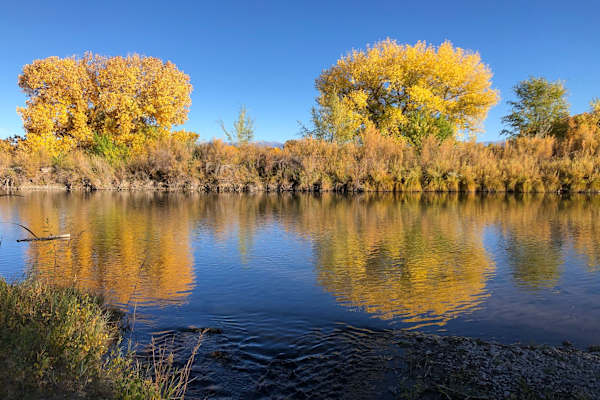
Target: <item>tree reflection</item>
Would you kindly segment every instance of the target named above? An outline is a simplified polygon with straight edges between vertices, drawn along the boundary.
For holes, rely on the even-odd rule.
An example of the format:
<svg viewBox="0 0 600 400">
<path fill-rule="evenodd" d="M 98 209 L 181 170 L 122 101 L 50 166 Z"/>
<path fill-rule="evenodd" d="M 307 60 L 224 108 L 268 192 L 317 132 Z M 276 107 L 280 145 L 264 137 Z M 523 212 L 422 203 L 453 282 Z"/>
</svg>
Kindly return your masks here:
<svg viewBox="0 0 600 400">
<path fill-rule="evenodd" d="M 72 233 L 72 242 L 51 242 L 29 245 L 30 262 L 41 273 L 61 284 L 77 284 L 102 293 L 115 302 L 178 302 L 184 300 L 194 286 L 192 232 L 197 229 L 205 230 L 214 241 L 233 241 L 242 263 L 246 265 L 253 251 L 254 237 L 261 228 L 275 225 L 312 242 L 315 258 L 315 272 L 318 283 L 343 305 L 362 309 L 384 319 L 398 318 L 416 324 L 443 324 L 460 314 L 477 309 L 489 294 L 488 281 L 496 273 L 496 263 L 506 263 L 513 281 L 521 290 L 544 290 L 558 284 L 564 267 L 565 253 L 571 250 L 584 259 L 590 271 L 596 271 L 600 262 L 600 198 L 581 196 L 562 198 L 556 195 L 521 196 L 505 195 L 414 194 L 344 196 L 332 194 L 189 195 L 126 193 L 96 193 L 88 195 L 33 193 L 0 210 L 5 216 L 18 210 L 18 219 L 39 234 Z"/>
<path fill-rule="evenodd" d="M 21 220 L 35 232 L 47 233 L 70 232 L 73 237 L 71 241 L 61 241 L 34 244 L 29 247 L 29 258 L 37 273 L 50 278 L 57 284 L 68 285 L 74 284 L 101 294 L 116 303 L 141 302 L 169 302 L 182 300 L 194 286 L 193 259 L 190 244 L 190 231 L 194 221 L 192 204 L 175 198 L 149 194 L 107 193 L 97 193 L 85 197 L 39 193 L 28 196 L 26 201 L 19 209 Z"/>
<path fill-rule="evenodd" d="M 343 199 L 327 198 L 300 219 L 299 229 L 319 238 L 315 243 L 315 250 L 318 256 L 317 271 L 319 283 L 343 304 L 361 308 L 384 319 L 400 317 L 404 320 L 420 324 L 442 324 L 462 313 L 476 308 L 487 295 L 486 282 L 495 267 L 484 248 L 481 240 L 482 222 L 464 214 L 466 206 L 476 213 L 477 204 L 461 201 L 458 196 L 400 196 L 347 198 Z"/>
</svg>

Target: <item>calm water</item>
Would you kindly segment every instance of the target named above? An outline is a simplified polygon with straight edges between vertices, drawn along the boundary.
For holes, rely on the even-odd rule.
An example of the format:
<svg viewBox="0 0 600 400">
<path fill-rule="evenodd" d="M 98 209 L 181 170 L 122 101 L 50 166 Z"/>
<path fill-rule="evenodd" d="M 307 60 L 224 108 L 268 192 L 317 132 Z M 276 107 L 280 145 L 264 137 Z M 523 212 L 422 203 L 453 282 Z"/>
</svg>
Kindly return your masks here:
<svg viewBox="0 0 600 400">
<path fill-rule="evenodd" d="M 581 347 L 600 342 L 600 197 L 433 195 L 184 195 L 144 193 L 58 193 L 32 192 L 20 197 L 0 197 L 0 221 L 23 223 L 39 235 L 71 233 L 73 240 L 36 243 L 15 243 L 28 234 L 15 225 L 0 224 L 0 275 L 16 280 L 32 269 L 58 283 L 78 285 L 99 292 L 123 308 L 137 308 L 135 335 L 142 342 L 151 335 L 174 339 L 182 355 L 196 339 L 192 327 L 216 327 L 224 333 L 207 336 L 193 371 L 198 377 L 194 390 L 203 395 L 244 398 L 277 395 L 298 397 L 336 393 L 379 393 L 389 371 L 380 366 L 395 352 L 393 330 L 414 329 L 443 334 L 466 335 L 506 342 L 544 343 L 557 344 L 566 339 Z"/>
</svg>

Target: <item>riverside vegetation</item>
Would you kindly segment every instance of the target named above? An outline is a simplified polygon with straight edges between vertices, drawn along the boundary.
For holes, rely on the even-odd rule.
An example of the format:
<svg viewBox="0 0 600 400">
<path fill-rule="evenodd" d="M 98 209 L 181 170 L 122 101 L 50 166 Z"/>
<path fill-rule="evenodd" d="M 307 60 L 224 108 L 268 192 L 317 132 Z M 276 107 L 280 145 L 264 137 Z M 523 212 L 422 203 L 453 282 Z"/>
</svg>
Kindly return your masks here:
<svg viewBox="0 0 600 400">
<path fill-rule="evenodd" d="M 140 189 L 226 191 L 409 191 L 560 192 L 600 192 L 600 128 L 588 124 L 580 125 L 574 117 L 572 135 L 567 139 L 529 137 L 515 138 L 501 144 L 484 144 L 468 141 L 425 139 L 420 148 L 392 138 L 379 135 L 375 130 L 365 132 L 360 143 L 338 143 L 309 138 L 286 142 L 283 148 L 267 147 L 254 144 L 230 145 L 219 140 L 198 144 L 191 141 L 179 141 L 171 138 L 147 144 L 142 152 L 122 160 L 112 160 L 103 155 L 83 150 L 72 151 L 60 157 L 50 157 L 42 153 L 34 153 L 7 145 L 0 154 L 0 181 L 5 189 L 55 185 L 69 189 Z"/>
<path fill-rule="evenodd" d="M 121 399 L 170 399 L 183 398 L 188 382 L 190 368 L 196 348 L 187 364 L 177 369 L 171 355 L 166 348 L 152 347 L 152 361 L 141 364 L 132 351 L 123 352 L 121 345 L 121 313 L 105 306 L 100 298 L 82 292 L 71 287 L 59 287 L 31 278 L 19 283 L 11 284 L 0 278 L 0 362 L 3 366 L 0 372 L 0 398 L 59 399 L 68 398 Z"/>
<path fill-rule="evenodd" d="M 563 84 L 533 77 L 515 86 L 516 101 L 509 101 L 513 111 L 504 118 L 510 138 L 502 143 L 485 144 L 474 142 L 489 109 L 499 101 L 498 92 L 491 88 L 491 71 L 476 52 L 453 47 L 448 41 L 437 47 L 420 42 L 413 46 L 400 44 L 388 39 L 360 51 L 353 51 L 322 73 L 315 83 L 319 92 L 311 127 L 302 127 L 303 138 L 286 142 L 281 148 L 253 144 L 254 123 L 243 106 L 231 130 L 220 124 L 231 143 L 214 140 L 198 144 L 198 134 L 172 128 L 186 121 L 192 88 L 188 76 L 171 63 L 147 56 L 105 57 L 89 54 L 81 58 L 46 58 L 25 66 L 18 82 L 28 98 L 25 107 L 19 108 L 27 135 L 0 141 L 0 185 L 6 189 L 54 185 L 68 189 L 144 189 L 222 191 L 393 191 L 596 192 L 600 190 L 600 101 L 592 102 L 591 111 L 570 117 Z"/>
</svg>

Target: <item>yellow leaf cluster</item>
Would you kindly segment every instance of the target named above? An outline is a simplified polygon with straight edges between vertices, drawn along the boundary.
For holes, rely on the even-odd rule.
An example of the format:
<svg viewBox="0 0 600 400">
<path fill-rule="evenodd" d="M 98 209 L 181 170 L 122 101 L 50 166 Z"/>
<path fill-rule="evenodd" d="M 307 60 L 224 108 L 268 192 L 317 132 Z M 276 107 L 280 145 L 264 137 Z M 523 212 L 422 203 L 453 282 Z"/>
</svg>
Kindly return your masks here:
<svg viewBox="0 0 600 400">
<path fill-rule="evenodd" d="M 164 62 L 158 58 L 141 56 L 136 54 L 125 57 L 105 57 L 88 53 L 82 58 L 71 57 L 67 58 L 51 57 L 35 61 L 25 66 L 18 82 L 28 97 L 25 107 L 18 108 L 24 123 L 28 145 L 35 149 L 42 148 L 52 154 L 64 152 L 77 147 L 87 147 L 92 143 L 94 135 L 107 135 L 115 144 L 136 147 L 142 145 L 147 139 L 168 135 L 171 126 L 185 122 L 191 102 L 190 96 L 192 89 L 189 77 L 170 62 Z"/>
<path fill-rule="evenodd" d="M 600 116 L 600 99 L 595 99 L 590 102 L 591 109 L 591 113 L 596 116 Z"/>
<path fill-rule="evenodd" d="M 171 136 L 175 141 L 185 143 L 193 143 L 200 137 L 197 133 L 189 131 L 183 130 L 180 130 L 172 132 Z"/>
<path fill-rule="evenodd" d="M 320 94 L 317 100 L 319 106 L 326 111 L 331 108 L 331 96 L 337 97 L 347 110 L 350 120 L 356 120 L 356 115 L 360 116 L 360 128 L 373 125 L 385 135 L 403 136 L 403 128 L 407 123 L 410 115 L 442 116 L 454 127 L 455 131 L 477 132 L 490 107 L 499 101 L 498 92 L 491 88 L 491 71 L 481 60 L 478 53 L 456 48 L 449 42 L 444 42 L 438 48 L 420 41 L 415 46 L 398 44 L 395 40 L 388 39 L 362 50 L 355 50 L 338 60 L 337 64 L 323 72 L 315 83 Z"/>
</svg>

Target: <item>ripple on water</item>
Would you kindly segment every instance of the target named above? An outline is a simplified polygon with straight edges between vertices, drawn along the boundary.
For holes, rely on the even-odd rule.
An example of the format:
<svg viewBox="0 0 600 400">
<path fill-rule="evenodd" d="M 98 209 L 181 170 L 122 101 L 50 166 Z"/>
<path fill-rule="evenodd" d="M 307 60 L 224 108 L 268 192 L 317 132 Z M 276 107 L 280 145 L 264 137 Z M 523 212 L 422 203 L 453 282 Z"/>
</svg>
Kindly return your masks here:
<svg viewBox="0 0 600 400">
<path fill-rule="evenodd" d="M 561 343 L 565 339 L 579 346 L 597 345 L 600 328 L 600 196 L 545 196 L 396 194 L 351 196 L 279 194 L 205 196 L 156 193 L 34 193 L 0 201 L 0 218 L 25 224 L 36 232 L 75 234 L 70 241 L 47 243 L 15 243 L 22 235 L 14 225 L 0 224 L 0 275 L 14 279 L 34 270 L 57 285 L 75 285 L 103 295 L 110 302 L 136 312 L 136 333 L 146 337 L 155 330 L 159 337 L 174 337 L 183 358 L 196 334 L 177 327 L 214 326 L 223 329 L 223 334 L 209 335 L 194 368 L 199 378 L 194 390 L 229 397 L 267 397 L 267 392 L 296 397 L 335 395 L 333 389 L 364 394 L 371 390 L 364 382 L 382 382 L 386 373 L 377 369 L 377 351 L 391 351 L 385 329 L 416 329 L 511 342 Z"/>
<path fill-rule="evenodd" d="M 197 379 L 191 384 L 189 395 L 193 398 L 237 398 L 242 399 L 265 398 L 347 398 L 353 399 L 394 397 L 387 389 L 390 384 L 401 378 L 398 366 L 401 349 L 392 331 L 375 331 L 338 324 L 334 329 L 315 329 L 298 336 L 285 338 L 290 341 L 276 351 L 258 337 L 245 337 L 225 331 L 221 334 L 209 334 L 205 336 L 193 367 L 193 373 Z M 156 333 L 156 343 L 167 344 L 178 356 L 181 362 L 185 359 L 198 338 L 198 334 L 180 329 Z"/>
</svg>

